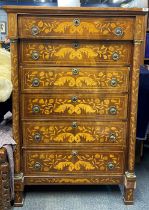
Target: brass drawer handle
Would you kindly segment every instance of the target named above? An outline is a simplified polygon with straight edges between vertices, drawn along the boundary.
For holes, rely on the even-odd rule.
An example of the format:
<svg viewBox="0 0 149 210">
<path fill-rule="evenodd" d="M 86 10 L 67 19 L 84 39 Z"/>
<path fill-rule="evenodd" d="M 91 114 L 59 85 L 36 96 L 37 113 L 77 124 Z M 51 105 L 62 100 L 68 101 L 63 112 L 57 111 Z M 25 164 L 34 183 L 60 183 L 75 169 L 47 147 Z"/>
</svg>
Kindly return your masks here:
<svg viewBox="0 0 149 210">
<path fill-rule="evenodd" d="M 112 55 L 112 59 L 115 61 L 119 60 L 120 58 L 120 56 L 118 52 L 114 52 Z"/>
<path fill-rule="evenodd" d="M 79 48 L 79 43 L 77 41 L 72 44 L 72 45 L 75 49 Z"/>
<path fill-rule="evenodd" d="M 34 135 L 34 139 L 36 142 L 40 142 L 41 140 L 41 134 L 39 133 L 35 133 Z"/>
<path fill-rule="evenodd" d="M 123 34 L 123 29 L 120 27 L 116 27 L 114 31 L 115 35 L 118 36 L 122 36 Z"/>
<path fill-rule="evenodd" d="M 72 69 L 72 74 L 74 75 L 78 75 L 79 73 L 79 69 L 75 68 Z"/>
<path fill-rule="evenodd" d="M 71 100 L 73 103 L 76 103 L 78 100 L 77 96 L 73 96 Z"/>
<path fill-rule="evenodd" d="M 118 114 L 117 113 L 117 108 L 114 106 L 113 106 L 109 108 L 109 114 L 114 115 Z"/>
<path fill-rule="evenodd" d="M 39 53 L 37 51 L 33 51 L 31 55 L 32 59 L 34 60 L 38 60 L 39 58 Z"/>
<path fill-rule="evenodd" d="M 112 168 L 113 170 L 115 166 L 114 163 L 110 162 L 107 164 L 108 169 L 112 170 Z"/>
<path fill-rule="evenodd" d="M 77 122 L 72 122 L 72 128 L 77 128 L 78 124 L 77 126 Z"/>
<path fill-rule="evenodd" d="M 41 163 L 37 162 L 36 162 L 34 166 L 34 167 L 36 170 L 40 170 L 41 168 Z"/>
<path fill-rule="evenodd" d="M 32 82 L 32 86 L 34 87 L 38 87 L 40 83 L 40 82 L 39 78 L 34 78 Z"/>
<path fill-rule="evenodd" d="M 110 82 L 110 84 L 112 87 L 116 87 L 118 84 L 118 80 L 116 78 L 112 78 Z"/>
<path fill-rule="evenodd" d="M 38 105 L 34 105 L 32 109 L 34 113 L 39 113 L 40 111 L 40 106 Z"/>
<path fill-rule="evenodd" d="M 37 26 L 33 26 L 31 29 L 31 34 L 34 36 L 38 34 L 39 32 L 39 28 Z"/>
<path fill-rule="evenodd" d="M 73 20 L 74 26 L 79 26 L 80 24 L 80 19 L 78 18 L 76 18 Z"/>
<path fill-rule="evenodd" d="M 115 142 L 116 140 L 116 134 L 114 133 L 110 133 L 109 138 L 109 139 L 111 142 Z"/>
<path fill-rule="evenodd" d="M 76 157 L 78 155 L 78 151 L 74 150 L 72 152 L 72 156 Z"/>
</svg>

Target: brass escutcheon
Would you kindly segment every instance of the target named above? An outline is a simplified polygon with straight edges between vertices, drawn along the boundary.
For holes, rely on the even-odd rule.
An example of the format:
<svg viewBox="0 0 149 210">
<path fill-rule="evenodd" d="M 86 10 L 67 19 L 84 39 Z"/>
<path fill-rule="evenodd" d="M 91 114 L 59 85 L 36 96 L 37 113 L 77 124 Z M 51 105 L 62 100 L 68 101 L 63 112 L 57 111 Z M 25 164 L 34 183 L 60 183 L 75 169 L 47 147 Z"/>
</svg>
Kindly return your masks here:
<svg viewBox="0 0 149 210">
<path fill-rule="evenodd" d="M 79 26 L 80 24 L 80 19 L 78 18 L 76 18 L 73 20 L 74 26 Z"/>
<path fill-rule="evenodd" d="M 72 69 L 72 74 L 74 75 L 78 75 L 79 73 L 79 69 L 75 68 Z"/>
<path fill-rule="evenodd" d="M 32 109 L 34 113 L 39 113 L 40 111 L 40 106 L 38 105 L 34 105 Z"/>
<path fill-rule="evenodd" d="M 34 87 L 38 87 L 40 83 L 40 82 L 39 78 L 34 78 L 32 82 L 32 86 Z"/>
<path fill-rule="evenodd" d="M 41 142 L 41 134 L 39 133 L 35 133 L 34 136 L 35 141 L 39 142 L 40 140 Z"/>
<path fill-rule="evenodd" d="M 108 169 L 110 169 L 110 170 L 114 169 L 114 164 L 111 162 L 110 161 L 107 165 Z"/>
<path fill-rule="evenodd" d="M 117 110 L 115 106 L 113 106 L 109 108 L 109 114 L 114 115 L 118 114 L 117 113 Z"/>
<path fill-rule="evenodd" d="M 78 155 L 78 151 L 74 150 L 72 152 L 72 156 L 77 156 Z"/>
<path fill-rule="evenodd" d="M 118 84 L 118 80 L 116 78 L 112 78 L 110 82 L 110 84 L 112 87 L 116 87 Z"/>
<path fill-rule="evenodd" d="M 34 60 L 38 60 L 39 58 L 39 53 L 37 51 L 33 51 L 31 55 L 32 59 Z"/>
<path fill-rule="evenodd" d="M 31 34 L 34 36 L 38 34 L 39 32 L 39 28 L 37 26 L 33 26 L 31 29 Z"/>
<path fill-rule="evenodd" d="M 37 162 L 36 162 L 34 166 L 34 167 L 36 170 L 40 170 L 41 168 L 41 163 Z"/>
<path fill-rule="evenodd" d="M 111 142 L 115 142 L 116 140 L 116 134 L 114 133 L 110 133 L 109 135 L 109 139 Z"/>
<path fill-rule="evenodd" d="M 120 27 L 116 27 L 114 31 L 115 35 L 118 36 L 122 36 L 123 34 L 123 29 Z"/>
<path fill-rule="evenodd" d="M 73 96 L 71 100 L 73 103 L 76 103 L 78 99 L 77 96 Z"/>
<path fill-rule="evenodd" d="M 72 122 L 72 128 L 77 128 L 77 122 Z"/>
<path fill-rule="evenodd" d="M 119 60 L 120 58 L 120 56 L 118 52 L 114 52 L 112 55 L 112 59 L 115 61 Z"/>
<path fill-rule="evenodd" d="M 72 45 L 73 47 L 77 49 L 78 47 L 79 49 L 79 44 L 76 40 Z"/>
</svg>

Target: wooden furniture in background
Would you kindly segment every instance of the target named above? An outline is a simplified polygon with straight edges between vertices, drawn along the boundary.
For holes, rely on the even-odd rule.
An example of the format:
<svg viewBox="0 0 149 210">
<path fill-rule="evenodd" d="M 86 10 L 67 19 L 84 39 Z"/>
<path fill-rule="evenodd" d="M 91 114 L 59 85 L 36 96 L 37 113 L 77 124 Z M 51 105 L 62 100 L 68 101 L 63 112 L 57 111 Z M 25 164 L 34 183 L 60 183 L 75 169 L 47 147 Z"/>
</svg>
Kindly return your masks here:
<svg viewBox="0 0 149 210">
<path fill-rule="evenodd" d="M 71 184 L 88 184 L 92 185 L 103 184 L 124 184 L 124 202 L 127 204 L 133 204 L 133 195 L 136 184 L 136 177 L 134 172 L 137 104 L 139 70 L 140 62 L 145 58 L 142 51 L 144 44 L 145 30 L 145 12 L 141 9 L 104 8 L 67 8 L 31 7 L 5 6 L 4 8 L 8 13 L 9 36 L 11 40 L 12 66 L 13 82 L 14 89 L 13 94 L 13 134 L 14 138 L 17 143 L 17 148 L 15 154 L 15 205 L 19 206 L 23 204 L 23 195 L 24 185 Z"/>
<path fill-rule="evenodd" d="M 11 199 L 10 196 L 10 178 L 9 169 L 9 165 L 7 157 L 7 152 L 5 148 L 1 148 L 0 151 L 0 210 L 6 210 L 10 209 L 11 205 L 10 204 Z"/>
</svg>

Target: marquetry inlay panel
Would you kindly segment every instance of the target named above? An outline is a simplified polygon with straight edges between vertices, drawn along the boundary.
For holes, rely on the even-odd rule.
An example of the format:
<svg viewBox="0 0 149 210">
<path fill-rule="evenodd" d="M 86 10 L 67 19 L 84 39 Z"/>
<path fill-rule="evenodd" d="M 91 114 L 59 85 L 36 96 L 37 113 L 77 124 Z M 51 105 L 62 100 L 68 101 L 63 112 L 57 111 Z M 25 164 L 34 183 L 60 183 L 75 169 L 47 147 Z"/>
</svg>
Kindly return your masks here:
<svg viewBox="0 0 149 210">
<path fill-rule="evenodd" d="M 62 173 L 84 173 L 82 172 L 89 173 L 98 173 L 96 174 L 103 173 L 116 173 L 121 174 L 123 171 L 123 153 L 121 152 L 100 152 L 96 151 L 64 150 L 63 151 L 59 150 L 56 151 L 50 150 L 46 151 L 27 151 L 24 153 L 25 163 L 25 173 L 27 174 L 38 173 L 47 174 L 50 172 L 54 173 L 53 174 L 57 173 L 61 174 Z"/>
<path fill-rule="evenodd" d="M 126 42 L 120 43 L 122 42 L 111 42 L 83 41 L 75 41 L 71 40 L 67 41 L 56 40 L 36 41 L 31 41 L 27 41 L 21 42 L 21 51 L 22 49 L 21 60 L 22 64 L 31 64 L 36 66 L 40 63 L 43 65 L 52 65 L 57 66 L 64 65 L 68 66 L 77 65 L 81 65 L 86 66 L 91 65 L 95 66 L 96 65 L 119 65 L 130 64 L 132 51 L 131 47 L 131 43 Z"/>
<path fill-rule="evenodd" d="M 82 122 L 78 121 L 76 122 L 72 121 L 68 122 L 60 122 L 54 121 L 56 122 L 50 122 L 50 126 L 48 122 L 29 122 L 24 124 L 23 126 L 24 130 L 23 129 L 24 139 L 24 145 L 28 147 L 34 146 L 38 147 L 45 146 L 53 146 L 51 145 L 59 146 L 59 144 L 64 145 L 78 144 L 76 145 L 84 144 L 89 144 L 112 145 L 125 145 L 126 137 L 125 128 L 126 130 L 126 123 L 117 123 L 115 122 L 107 124 L 106 122 Z"/>
<path fill-rule="evenodd" d="M 62 17 L 54 16 L 48 17 L 29 16 L 31 17 L 21 16 L 19 19 L 19 25 L 21 29 L 19 33 L 21 37 L 30 37 L 34 38 L 38 37 L 43 38 L 47 37 L 52 38 L 59 38 L 63 39 L 67 38 L 72 39 L 80 38 L 87 39 L 101 39 L 124 40 L 129 40 L 133 39 L 134 27 L 134 19 L 132 18 L 125 18 L 125 22 L 122 17 L 121 19 L 120 17 L 114 18 L 97 18 L 91 17 L 93 18 L 72 17 L 66 18 L 68 17 Z M 121 29 L 121 33 L 117 33 L 117 29 Z"/>
<path fill-rule="evenodd" d="M 136 179 L 134 174 L 137 104 L 139 72 L 139 68 L 144 55 L 145 18 L 146 10 L 138 8 L 128 8 L 72 7 L 52 7 L 16 6 L 5 6 L 4 8 L 8 13 L 8 35 L 11 41 L 13 94 L 13 137 L 17 144 L 15 151 L 15 196 L 14 201 L 16 206 L 23 206 L 23 195 L 24 185 L 72 184 L 76 185 L 83 184 L 124 184 L 124 202 L 128 204 L 132 203 Z"/>
<path fill-rule="evenodd" d="M 94 90 L 99 91 L 105 91 L 109 90 L 114 92 L 117 91 L 128 91 L 128 81 L 129 71 L 128 67 L 119 69 L 113 68 L 106 68 L 108 67 L 100 68 L 92 68 L 88 67 L 86 68 L 78 67 L 80 68 L 71 67 L 73 68 L 64 67 L 58 68 L 60 67 L 50 67 L 48 68 L 25 68 L 21 70 L 21 76 L 23 77 L 22 86 L 22 91 L 33 91 L 31 90 L 37 91 L 41 90 L 46 91 L 53 90 L 51 91 L 62 90 L 70 90 L 74 89 L 92 91 Z"/>
<path fill-rule="evenodd" d="M 49 96 L 45 95 L 37 95 L 35 96 L 30 94 L 26 95 L 23 95 L 22 100 L 22 111 L 23 115 L 26 119 L 27 117 L 40 118 L 47 118 L 57 115 L 55 116 L 67 117 L 71 116 L 84 117 L 90 117 L 94 118 L 96 116 L 100 116 L 100 118 L 115 119 L 119 118 L 124 119 L 127 117 L 127 95 L 119 95 L 115 96 L 106 94 L 101 95 L 93 94 L 74 94 L 76 95 L 68 94 L 63 95 L 57 94 L 50 94 Z"/>
</svg>

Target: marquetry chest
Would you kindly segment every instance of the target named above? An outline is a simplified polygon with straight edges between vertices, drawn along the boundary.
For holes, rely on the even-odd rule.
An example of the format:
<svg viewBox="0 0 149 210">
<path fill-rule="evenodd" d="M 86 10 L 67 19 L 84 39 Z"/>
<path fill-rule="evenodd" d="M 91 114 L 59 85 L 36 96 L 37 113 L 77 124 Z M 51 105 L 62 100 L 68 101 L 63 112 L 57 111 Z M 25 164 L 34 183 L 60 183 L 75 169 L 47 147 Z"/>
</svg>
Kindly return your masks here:
<svg viewBox="0 0 149 210">
<path fill-rule="evenodd" d="M 139 67 L 143 59 L 143 52 L 145 29 L 145 13 L 142 9 L 102 8 L 68 8 L 30 7 L 4 6 L 8 13 L 9 29 L 9 36 L 11 40 L 12 69 L 13 91 L 13 135 L 17 143 L 17 147 L 15 153 L 15 204 L 21 206 L 23 197 L 22 193 L 25 185 L 44 185 L 59 184 L 66 185 L 70 184 L 77 185 L 124 184 L 124 200 L 127 205 L 133 203 L 133 192 L 135 188 L 136 178 L 134 171 L 136 120 L 138 87 Z"/>
</svg>

